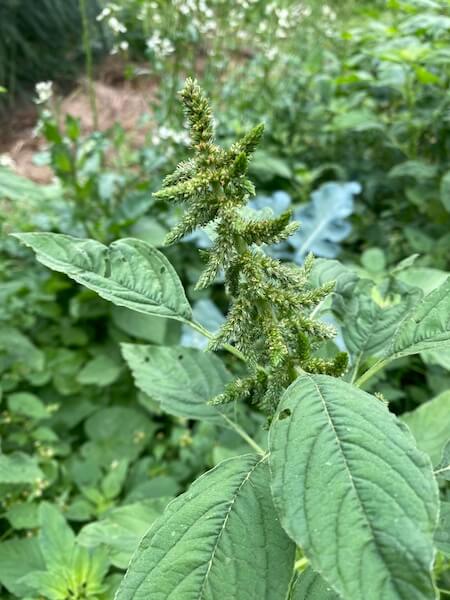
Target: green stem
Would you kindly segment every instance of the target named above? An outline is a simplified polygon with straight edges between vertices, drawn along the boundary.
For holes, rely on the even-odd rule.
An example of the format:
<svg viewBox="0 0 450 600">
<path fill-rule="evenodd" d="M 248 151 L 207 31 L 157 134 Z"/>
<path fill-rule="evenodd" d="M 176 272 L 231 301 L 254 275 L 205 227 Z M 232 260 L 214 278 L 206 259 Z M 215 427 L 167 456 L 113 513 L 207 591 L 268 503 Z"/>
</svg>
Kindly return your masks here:
<svg viewBox="0 0 450 600">
<path fill-rule="evenodd" d="M 195 321 L 190 321 L 186 320 L 185 323 L 206 337 L 210 340 L 214 339 L 214 334 L 204 327 L 199 323 Z M 223 344 L 223 348 L 244 362 L 247 362 L 247 360 L 242 352 L 241 352 L 230 344 Z"/>
<path fill-rule="evenodd" d="M 260 455 L 264 456 L 266 453 L 246 432 L 236 423 L 230 419 L 224 413 L 220 413 L 224 419 L 234 430 L 239 436 L 243 439 Z"/>
<path fill-rule="evenodd" d="M 353 366 L 353 372 L 352 374 L 350 383 L 353 384 L 354 384 L 355 380 L 357 377 L 360 364 L 361 360 L 361 354 L 359 354 Z"/>
<path fill-rule="evenodd" d="M 265 451 L 236 423 L 224 414 L 220 413 L 226 422 L 233 428 L 235 432 L 251 446 L 258 454 L 265 455 Z M 213 339 L 215 335 L 196 321 L 186 321 L 184 322 L 209 339 Z M 228 344 L 224 344 L 223 348 L 233 354 L 241 360 L 246 362 L 246 358 L 239 350 Z"/>
<path fill-rule="evenodd" d="M 309 560 L 305 557 L 302 558 L 295 562 L 294 568 L 296 571 L 299 570 L 303 569 L 309 564 Z"/>
<path fill-rule="evenodd" d="M 445 472 L 448 471 L 450 471 L 450 466 L 446 466 L 446 467 L 441 468 L 434 471 L 434 475 L 436 476 L 440 475 Z"/>
<path fill-rule="evenodd" d="M 376 363 L 360 376 L 355 383 L 356 387 L 360 387 L 368 380 L 386 365 L 390 361 L 386 360 L 381 360 Z"/>
<path fill-rule="evenodd" d="M 80 11 L 82 20 L 83 36 L 83 48 L 85 56 L 86 72 L 88 83 L 88 91 L 93 120 L 93 125 L 94 129 L 98 129 L 98 117 L 96 101 L 96 96 L 94 87 L 93 72 L 93 64 L 89 22 L 86 3 L 86 0 L 79 0 Z"/>
</svg>

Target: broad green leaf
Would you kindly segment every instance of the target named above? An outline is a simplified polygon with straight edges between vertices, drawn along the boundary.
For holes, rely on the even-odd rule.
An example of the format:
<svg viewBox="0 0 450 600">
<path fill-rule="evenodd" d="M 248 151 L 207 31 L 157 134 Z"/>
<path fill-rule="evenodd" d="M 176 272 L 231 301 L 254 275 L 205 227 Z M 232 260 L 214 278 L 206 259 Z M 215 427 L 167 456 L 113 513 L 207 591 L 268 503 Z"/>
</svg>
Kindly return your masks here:
<svg viewBox="0 0 450 600">
<path fill-rule="evenodd" d="M 385 254 L 382 249 L 375 247 L 368 249 L 364 251 L 361 257 L 361 263 L 365 269 L 371 273 L 375 274 L 384 272 L 386 268 L 386 258 Z"/>
<path fill-rule="evenodd" d="M 143 412 L 131 408 L 120 406 L 114 406 L 101 409 L 88 418 L 85 424 L 85 432 L 90 441 L 83 446 L 83 454 L 95 463 L 110 467 L 113 462 L 123 460 L 135 460 L 142 451 L 152 437 L 156 427 L 146 416 Z"/>
<path fill-rule="evenodd" d="M 108 588 L 103 581 L 110 566 L 105 548 L 98 548 L 90 552 L 85 548 L 75 544 L 67 555 L 62 558 L 60 563 L 49 566 L 46 571 L 34 571 L 25 576 L 22 581 L 34 589 L 40 596 L 49 600 L 61 600 L 69 598 L 99 598 Z"/>
<path fill-rule="evenodd" d="M 431 350 L 450 346 L 450 276 L 446 281 L 423 299 L 401 322 L 395 332 L 389 349 L 386 354 L 388 359 L 392 359 Z"/>
<path fill-rule="evenodd" d="M 33 394 L 26 392 L 17 392 L 9 395 L 7 400 L 8 408 L 11 412 L 17 415 L 21 415 L 33 418 L 37 420 L 45 419 L 49 418 L 50 414 L 47 410 L 45 406 L 38 397 Z"/>
<path fill-rule="evenodd" d="M 437 287 L 443 284 L 449 276 L 449 273 L 445 271 L 437 269 L 425 267 L 411 267 L 413 268 L 406 269 L 396 274 L 397 279 L 411 286 L 421 288 L 425 295 L 431 292 Z"/>
<path fill-rule="evenodd" d="M 231 380 L 231 376 L 218 356 L 210 352 L 203 352 L 197 349 L 180 347 L 163 347 L 127 344 L 122 344 L 123 355 L 133 374 L 137 387 L 160 404 L 162 409 L 169 414 L 190 418 L 216 420 L 222 420 L 217 409 L 206 403 L 224 390 L 225 385 Z"/>
<path fill-rule="evenodd" d="M 44 557 L 45 563 L 49 570 L 54 569 L 59 566 L 66 566 L 70 565 L 74 549 L 75 539 L 75 535 L 58 509 L 49 503 L 43 502 L 39 509 L 39 518 L 41 527 L 38 536 L 40 548 Z"/>
<path fill-rule="evenodd" d="M 83 528 L 78 536 L 77 540 L 81 545 L 91 548 L 103 545 L 108 546 L 110 559 L 113 565 L 121 569 L 126 569 L 134 552 L 137 548 L 141 539 L 148 530 L 149 526 L 161 515 L 168 502 L 168 498 L 156 498 L 133 503 L 112 510 L 98 521 L 87 525 Z"/>
<path fill-rule="evenodd" d="M 170 503 L 160 519 L 154 524 L 144 538 L 133 559 L 117 594 L 117 600 L 168 600 L 221 600 L 225 598 L 269 600 L 286 598 L 293 567 L 295 547 L 283 531 L 275 517 L 269 486 L 269 476 L 266 459 L 250 454 L 225 461 L 195 481 L 188 491 Z"/>
<path fill-rule="evenodd" d="M 447 348 L 441 348 L 438 350 L 434 350 L 422 352 L 420 355 L 423 361 L 427 364 L 438 365 L 447 370 L 450 370 L 450 346 Z"/>
<path fill-rule="evenodd" d="M 404 318 L 410 311 L 413 305 L 417 302 L 420 292 L 413 289 L 406 293 L 398 303 L 383 306 L 374 301 L 371 295 L 372 291 L 371 284 L 364 281 L 357 287 L 351 300 L 348 304 L 343 327 L 343 335 L 346 346 L 355 364 L 359 364 L 369 357 L 379 356 L 383 354 L 388 346 L 400 320 Z"/>
<path fill-rule="evenodd" d="M 119 376 L 122 369 L 121 365 L 107 355 L 98 355 L 86 364 L 84 366 L 77 376 L 77 381 L 84 385 L 95 385 L 101 387 L 111 385 Z"/>
<path fill-rule="evenodd" d="M 376 114 L 368 110 L 351 110 L 344 113 L 336 115 L 333 120 L 332 125 L 333 130 L 341 131 L 350 130 L 358 132 L 363 132 L 375 129 L 376 130 L 384 130 L 384 125 L 378 118 Z"/>
<path fill-rule="evenodd" d="M 340 600 L 340 596 L 329 586 L 319 574 L 315 572 L 312 568 L 309 567 L 296 578 L 292 587 L 289 600 Z"/>
<path fill-rule="evenodd" d="M 440 189 L 440 194 L 441 202 L 448 212 L 450 212 L 450 170 L 441 178 Z"/>
<path fill-rule="evenodd" d="M 13 594 L 21 598 L 25 598 L 31 595 L 32 591 L 30 587 L 22 582 L 23 577 L 36 570 L 44 568 L 44 561 L 37 538 L 22 539 L 14 538 L 0 543 L 0 584 Z"/>
<path fill-rule="evenodd" d="M 389 171 L 388 176 L 392 178 L 401 177 L 410 177 L 419 181 L 422 180 L 427 180 L 436 176 L 437 172 L 437 166 L 429 164 L 422 161 L 405 161 L 405 162 L 395 166 Z"/>
<path fill-rule="evenodd" d="M 47 201 L 54 200 L 61 196 L 62 192 L 60 184 L 44 185 L 40 185 L 25 177 L 21 176 L 8 168 L 0 167 L 0 198 L 7 198 L 14 201 L 22 203 L 27 201 L 38 204 L 40 206 Z"/>
<path fill-rule="evenodd" d="M 47 267 L 64 273 L 79 283 L 96 292 L 102 297 L 117 305 L 126 307 L 145 314 L 168 317 L 185 321 L 191 317 L 191 310 L 180 281 L 172 266 L 163 254 L 145 242 L 135 239 L 124 239 L 114 242 L 108 247 L 96 241 L 77 238 L 61 234 L 45 233 L 13 234 L 21 241 L 35 251 L 37 259 Z"/>
<path fill-rule="evenodd" d="M 429 458 L 416 448 L 413 437 L 378 399 L 338 379 L 323 375 L 305 375 L 299 377 L 285 392 L 271 427 L 269 440 L 273 498 L 284 529 L 303 549 L 311 564 L 345 600 L 429 600 L 436 597 L 430 571 L 434 556 L 433 538 L 438 516 L 438 491 Z"/>
<path fill-rule="evenodd" d="M 336 283 L 333 293 L 333 309 L 340 314 L 345 314 L 346 303 L 351 299 L 354 289 L 358 282 L 359 278 L 357 273 L 348 267 L 335 260 L 319 258 L 314 261 L 310 279 L 310 283 L 312 287 L 316 288 L 326 283 L 334 280 Z"/>
<path fill-rule="evenodd" d="M 402 421 L 408 425 L 412 432 L 416 440 L 418 448 L 427 453 L 430 457 L 434 465 L 438 464 L 441 458 L 443 450 L 448 440 L 450 440 L 450 391 L 445 391 L 433 399 L 421 405 L 413 411 L 408 413 L 404 413 L 401 417 Z"/>
<path fill-rule="evenodd" d="M 101 482 L 101 491 L 105 498 L 111 500 L 116 498 L 120 493 L 124 485 L 128 470 L 129 464 L 127 460 L 118 460 L 112 464 L 108 472 Z"/>
<path fill-rule="evenodd" d="M 19 485 L 26 484 L 34 484 L 38 480 L 44 477 L 35 459 L 25 454 L 18 452 L 8 455 L 0 454 L 0 484 L 15 484 Z"/>
<path fill-rule="evenodd" d="M 144 341 L 160 345 L 169 345 L 177 343 L 179 339 L 181 326 L 179 322 L 154 316 L 141 314 L 123 307 L 114 306 L 112 312 L 112 318 L 116 326 L 122 331 L 129 335 Z"/>
<path fill-rule="evenodd" d="M 20 362 L 22 367 L 28 370 L 41 371 L 44 367 L 44 355 L 26 336 L 17 329 L 8 325 L 2 324 L 0 327 L 0 348 L 2 352 L 6 352 L 8 356 L 10 356 L 12 361 L 16 361 Z"/>
<path fill-rule="evenodd" d="M 435 540 L 437 548 L 441 551 L 448 556 L 450 556 L 450 501 L 441 501 L 440 514 L 440 518 L 438 528 L 435 535 Z"/>
<path fill-rule="evenodd" d="M 21 503 L 19 502 L 14 503 L 6 512 L 5 515 L 12 527 L 17 530 L 22 529 L 35 529 L 39 526 L 38 509 L 38 504 L 26 501 Z"/>
<path fill-rule="evenodd" d="M 133 486 L 125 499 L 127 503 L 137 502 L 160 498 L 171 498 L 180 493 L 180 485 L 174 477 L 167 475 L 157 475 L 157 476 L 149 478 Z"/>
<path fill-rule="evenodd" d="M 61 600 L 64 598 L 70 597 L 68 591 L 68 582 L 73 576 L 68 567 L 64 567 L 47 571 L 35 571 L 30 573 L 23 578 L 22 582 L 33 589 L 33 599 L 37 596 L 49 600 Z M 71 588 L 76 587 L 72 585 Z"/>
<path fill-rule="evenodd" d="M 292 177 L 292 172 L 286 161 L 276 156 L 274 156 L 262 150 L 257 150 L 254 154 L 251 162 L 250 163 L 250 172 L 264 181 L 269 181 L 275 177 L 279 177 L 289 179 Z"/>
</svg>

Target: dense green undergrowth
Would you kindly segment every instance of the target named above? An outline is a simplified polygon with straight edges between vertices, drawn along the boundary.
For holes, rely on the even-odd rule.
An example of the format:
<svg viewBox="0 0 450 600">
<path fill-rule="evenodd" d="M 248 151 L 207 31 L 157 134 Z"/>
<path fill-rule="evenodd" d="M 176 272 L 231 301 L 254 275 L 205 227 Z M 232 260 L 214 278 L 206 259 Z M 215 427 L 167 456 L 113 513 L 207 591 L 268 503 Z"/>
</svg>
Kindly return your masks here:
<svg viewBox="0 0 450 600">
<path fill-rule="evenodd" d="M 295 566 L 289 592 L 292 599 L 435 598 L 428 567 L 433 563 L 433 580 L 444 599 L 450 588 L 448 456 L 443 452 L 450 435 L 450 352 L 448 348 L 448 101 L 450 5 L 446 0 L 394 0 L 339 12 L 339 6 L 310 5 L 311 13 L 295 12 L 295 3 L 236 3 L 236 24 L 220 2 L 193 4 L 186 14 L 178 3 L 119 2 L 101 17 L 115 51 L 141 59 L 145 53 L 153 76 L 162 78 L 152 116 L 154 127 L 145 146 L 135 151 L 119 123 L 109 131 L 83 135 L 76 119 L 60 117 L 55 98 L 43 102 L 39 128 L 48 148 L 35 159 L 52 167 L 56 180 L 41 187 L 0 166 L 3 231 L 0 270 L 1 451 L 0 456 L 0 582 L 4 598 L 113 598 L 139 542 L 154 522 L 117 597 L 226 598 L 220 579 L 229 580 L 228 597 L 284 599 Z M 335 487 L 326 479 L 333 457 L 324 439 L 307 470 L 299 467 L 325 423 L 307 421 L 321 403 L 335 419 L 349 419 L 344 445 L 359 447 L 362 472 L 384 497 L 373 507 L 365 503 L 377 494 L 362 492 L 362 505 L 373 517 L 372 527 L 392 537 L 367 544 L 383 554 L 382 566 L 368 559 L 367 588 L 358 588 L 354 569 L 366 535 L 335 502 L 347 484 L 338 477 Z M 215 108 L 215 141 L 229 152 L 204 148 L 171 179 L 160 194 L 163 178 L 191 155 L 176 92 L 188 74 L 196 74 Z M 200 571 L 211 559 L 200 540 L 212 536 L 201 514 L 218 519 L 241 484 L 237 515 L 254 514 L 243 530 L 233 520 L 217 547 L 219 555 L 244 562 L 255 557 L 245 574 L 233 572 L 218 557 L 199 592 L 188 557 L 198 557 Z M 131 272 L 144 300 L 101 288 L 116 270 L 119 283 Z M 213 199 L 221 186 L 233 191 L 229 211 L 201 231 L 194 228 L 218 217 Z M 170 540 L 194 514 L 205 527 L 194 531 L 187 548 Z M 256 149 L 256 141 L 234 142 L 262 121 L 266 132 Z M 23 239 L 33 247 L 44 267 L 8 233 L 40 231 Z M 300 515 L 298 477 L 303 483 L 309 515 Z M 391 469 L 412 483 L 407 489 L 385 477 Z M 330 519 L 340 509 L 344 514 L 337 540 Z M 432 469 L 439 476 L 440 522 L 436 527 L 437 498 Z M 412 456 L 418 469 L 413 477 L 403 457 Z M 286 450 L 289 425 L 300 434 Z M 255 458 L 267 448 L 270 426 L 270 460 Z M 387 571 L 395 586 L 380 588 Z M 136 573 L 152 571 L 157 570 L 137 584 Z M 382 456 L 386 466 L 378 470 L 374 453 Z M 191 214 L 173 201 L 187 199 Z M 337 393 L 344 414 L 334 414 Z M 364 454 L 358 425 L 372 458 Z M 402 510 L 412 516 L 413 528 L 403 520 Z M 254 285 L 263 272 L 267 288 Z M 288 223 L 291 216 L 301 224 L 297 231 Z M 175 245 L 163 246 L 169 230 Z M 220 37 L 215 35 L 211 20 L 220 25 Z M 121 271 L 121 255 L 131 262 Z M 153 299 L 153 284 L 162 285 Z M 309 251 L 319 258 L 309 264 Z M 243 485 L 251 472 L 251 487 Z"/>
</svg>

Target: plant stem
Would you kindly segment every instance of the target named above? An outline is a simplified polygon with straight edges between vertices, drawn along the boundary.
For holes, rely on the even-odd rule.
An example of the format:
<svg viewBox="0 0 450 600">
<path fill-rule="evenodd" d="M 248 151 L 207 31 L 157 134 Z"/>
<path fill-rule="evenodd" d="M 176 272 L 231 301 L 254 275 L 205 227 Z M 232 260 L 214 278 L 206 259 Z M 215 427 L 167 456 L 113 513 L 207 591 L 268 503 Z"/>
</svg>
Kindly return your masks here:
<svg viewBox="0 0 450 600">
<path fill-rule="evenodd" d="M 235 432 L 251 446 L 258 454 L 265 455 L 265 451 L 236 423 L 223 413 L 220 413 L 226 422 L 233 428 Z M 214 335 L 199 323 L 195 321 L 186 321 L 184 322 L 209 339 L 213 339 Z M 226 344 L 222 347 L 240 359 L 246 362 L 245 356 L 238 350 L 229 344 Z"/>
<path fill-rule="evenodd" d="M 86 3 L 86 0 L 79 0 L 80 11 L 82 20 L 83 36 L 83 47 L 85 56 L 86 74 L 88 82 L 88 91 L 93 121 L 94 130 L 98 128 L 98 117 L 95 92 L 93 80 L 93 64 L 91 43 L 89 22 Z"/>
<path fill-rule="evenodd" d="M 305 557 L 302 558 L 295 562 L 294 569 L 295 570 L 299 570 L 303 569 L 309 564 L 309 560 Z"/>
<path fill-rule="evenodd" d="M 264 456 L 266 453 L 246 432 L 236 423 L 230 419 L 224 413 L 220 413 L 224 419 L 234 430 L 239 436 L 243 439 L 260 455 Z"/>
<path fill-rule="evenodd" d="M 390 361 L 386 360 L 380 360 L 371 367 L 364 373 L 359 377 L 355 383 L 355 386 L 360 387 L 368 380 L 386 365 Z"/>
<path fill-rule="evenodd" d="M 214 334 L 204 327 L 199 323 L 195 321 L 190 321 L 186 320 L 185 323 L 206 337 L 211 340 L 214 339 Z M 242 352 L 241 352 L 230 344 L 223 344 L 223 348 L 244 362 L 248 362 Z"/>
<path fill-rule="evenodd" d="M 436 470 L 434 470 L 434 474 L 435 476 L 440 475 L 446 472 L 446 471 L 450 471 L 450 466 L 445 466 L 447 467 L 440 468 Z"/>
</svg>

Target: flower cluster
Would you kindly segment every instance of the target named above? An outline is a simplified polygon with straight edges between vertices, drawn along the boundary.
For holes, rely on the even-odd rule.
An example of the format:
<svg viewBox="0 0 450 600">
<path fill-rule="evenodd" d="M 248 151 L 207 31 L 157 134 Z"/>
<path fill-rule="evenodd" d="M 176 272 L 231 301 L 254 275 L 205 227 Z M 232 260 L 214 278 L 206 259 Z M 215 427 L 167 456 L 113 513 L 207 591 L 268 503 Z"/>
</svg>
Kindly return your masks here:
<svg viewBox="0 0 450 600">
<path fill-rule="evenodd" d="M 49 81 L 43 81 L 37 83 L 35 87 L 36 93 L 37 95 L 33 101 L 37 104 L 44 104 L 48 102 L 52 98 L 53 94 L 53 82 Z"/>
<path fill-rule="evenodd" d="M 174 142 L 176 144 L 188 146 L 190 143 L 190 138 L 187 132 L 183 130 L 179 131 L 169 128 L 165 126 L 162 126 L 153 131 L 152 136 L 152 142 L 154 146 L 158 145 L 163 142 L 168 141 Z"/>
<path fill-rule="evenodd" d="M 127 51 L 129 47 L 129 42 L 125 39 L 120 39 L 120 36 L 127 33 L 127 28 L 119 19 L 117 15 L 121 12 L 121 7 L 113 3 L 109 3 L 97 16 L 97 21 L 100 22 L 104 21 L 112 32 L 116 41 L 115 42 L 111 51 L 111 54 L 116 54 L 120 51 Z"/>
<path fill-rule="evenodd" d="M 171 54 L 176 50 L 174 46 L 170 39 L 161 36 L 161 34 L 157 29 L 147 41 L 146 44 L 148 50 L 161 57 L 165 57 Z"/>
<path fill-rule="evenodd" d="M 212 223 L 216 232 L 213 246 L 205 253 L 206 267 L 197 284 L 198 290 L 212 283 L 220 271 L 224 271 L 226 287 L 232 301 L 226 320 L 209 347 L 214 350 L 231 343 L 246 357 L 250 371 L 247 377 L 233 382 L 215 402 L 219 403 L 245 398 L 255 401 L 268 415 L 273 414 L 281 392 L 297 375 L 298 370 L 315 373 L 342 374 L 347 366 L 347 355 L 341 352 L 330 362 L 315 356 L 314 351 L 317 345 L 335 336 L 334 329 L 311 316 L 311 311 L 334 289 L 334 281 L 313 289 L 308 282 L 313 263 L 312 256 L 308 257 L 302 268 L 283 263 L 265 254 L 263 247 L 286 239 L 297 229 L 298 224 L 290 222 L 291 212 L 287 211 L 275 218 L 259 219 L 247 217 L 242 209 L 254 193 L 254 187 L 247 177 L 248 164 L 264 130 L 260 124 L 226 150 L 215 144 L 213 119 L 208 101 L 195 81 L 188 79 L 181 94 L 190 126 L 190 135 L 195 153 L 193 158 L 179 164 L 174 173 L 165 179 L 163 189 L 155 195 L 159 198 L 182 203 L 187 207 L 181 220 L 168 234 L 166 241 L 170 245 L 197 228 Z"/>
</svg>

